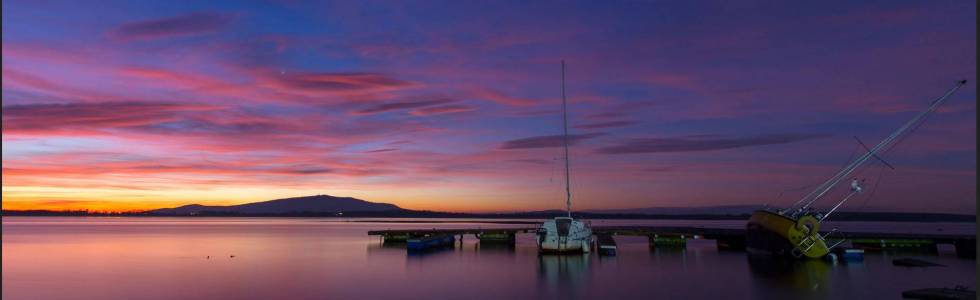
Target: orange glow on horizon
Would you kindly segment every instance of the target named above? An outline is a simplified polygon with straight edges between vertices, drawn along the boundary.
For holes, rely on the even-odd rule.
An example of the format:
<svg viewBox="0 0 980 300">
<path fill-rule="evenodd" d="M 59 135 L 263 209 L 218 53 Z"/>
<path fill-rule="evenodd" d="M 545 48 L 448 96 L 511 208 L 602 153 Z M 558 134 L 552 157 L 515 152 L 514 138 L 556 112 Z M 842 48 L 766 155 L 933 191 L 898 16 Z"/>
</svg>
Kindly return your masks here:
<svg viewBox="0 0 980 300">
<path fill-rule="evenodd" d="M 213 205 L 234 205 L 288 198 L 325 194 L 338 197 L 352 197 L 371 202 L 394 204 L 404 209 L 449 212 L 480 213 L 560 209 L 560 203 L 551 196 L 534 196 L 532 200 L 521 200 L 509 199 L 502 201 L 505 196 L 486 192 L 481 195 L 482 188 L 476 188 L 465 192 L 457 190 L 426 190 L 394 189 L 397 193 L 356 190 L 341 190 L 326 192 L 310 189 L 298 190 L 223 187 L 217 190 L 204 191 L 129 191 L 114 189 L 4 186 L 2 205 L 4 210 L 88 211 L 97 212 L 138 212 L 156 209 L 177 207 L 190 204 Z M 523 204 L 519 207 L 515 207 L 514 202 Z M 226 195 L 219 199 L 213 195 Z"/>
</svg>

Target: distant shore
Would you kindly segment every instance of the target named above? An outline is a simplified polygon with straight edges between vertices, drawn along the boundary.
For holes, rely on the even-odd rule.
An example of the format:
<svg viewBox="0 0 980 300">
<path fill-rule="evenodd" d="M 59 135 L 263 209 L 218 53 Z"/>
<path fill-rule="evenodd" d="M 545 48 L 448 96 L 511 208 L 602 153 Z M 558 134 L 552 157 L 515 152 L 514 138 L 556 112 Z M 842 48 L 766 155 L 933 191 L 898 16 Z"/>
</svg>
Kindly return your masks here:
<svg viewBox="0 0 980 300">
<path fill-rule="evenodd" d="M 116 217 L 218 217 L 295 217 L 318 218 L 434 218 L 511 219 L 548 219 L 565 214 L 559 211 L 537 212 L 500 213 L 461 213 L 405 210 L 395 211 L 365 212 L 299 212 L 268 214 L 249 214 L 222 212 L 205 212 L 189 215 L 149 213 L 145 212 L 103 212 L 79 211 L 24 210 L 2 210 L 0 216 L 23 216 L 27 217 L 42 216 Z M 832 221 L 875 221 L 898 222 L 976 222 L 976 215 L 934 213 L 873 212 L 840 212 L 833 216 Z M 580 212 L 572 213 L 574 217 L 588 219 L 666 220 L 748 220 L 750 214 L 620 214 Z"/>
</svg>

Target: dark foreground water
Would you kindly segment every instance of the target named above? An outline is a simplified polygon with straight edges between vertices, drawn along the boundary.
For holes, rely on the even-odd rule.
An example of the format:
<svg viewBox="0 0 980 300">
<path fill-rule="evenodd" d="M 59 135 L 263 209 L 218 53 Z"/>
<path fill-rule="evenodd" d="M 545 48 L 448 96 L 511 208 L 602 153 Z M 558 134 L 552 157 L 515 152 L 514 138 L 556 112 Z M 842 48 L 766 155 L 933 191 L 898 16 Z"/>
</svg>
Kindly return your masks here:
<svg viewBox="0 0 980 300">
<path fill-rule="evenodd" d="M 489 227 L 522 226 L 478 223 L 417 223 L 355 222 L 315 219 L 190 218 L 81 218 L 3 217 L 2 234 L 2 299 L 519 299 L 540 298 L 563 299 L 589 298 L 730 299 L 901 299 L 901 291 L 914 288 L 966 286 L 975 290 L 976 261 L 957 259 L 951 247 L 941 247 L 938 255 L 923 254 L 869 253 L 861 263 L 837 264 L 821 261 L 785 262 L 769 259 L 754 259 L 742 252 L 718 251 L 712 240 L 694 240 L 684 249 L 649 249 L 646 238 L 617 237 L 620 255 L 611 258 L 592 255 L 562 256 L 538 256 L 531 235 L 520 236 L 516 247 L 487 247 L 469 235 L 459 247 L 419 255 L 407 253 L 403 246 L 387 246 L 365 232 L 373 229 Z M 975 233 L 974 224 L 846 223 L 836 225 L 842 229 L 883 231 Z M 741 221 L 593 221 L 594 225 L 613 224 L 682 225 L 742 227 Z M 892 266 L 892 258 L 916 257 L 946 265 L 945 267 L 913 268 Z"/>
</svg>

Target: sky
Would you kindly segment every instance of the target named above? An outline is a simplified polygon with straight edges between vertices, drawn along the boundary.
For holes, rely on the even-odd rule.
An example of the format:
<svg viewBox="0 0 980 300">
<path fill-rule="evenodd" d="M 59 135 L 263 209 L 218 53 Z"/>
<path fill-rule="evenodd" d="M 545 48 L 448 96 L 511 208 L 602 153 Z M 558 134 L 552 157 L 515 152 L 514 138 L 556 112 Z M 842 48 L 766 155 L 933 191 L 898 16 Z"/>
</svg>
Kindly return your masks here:
<svg viewBox="0 0 980 300">
<path fill-rule="evenodd" d="M 2 16 L 2 205 L 4 209 L 79 209 L 126 212 L 196 203 L 222 205 L 318 194 L 352 197 L 414 209 L 473 212 L 563 209 L 564 185 L 561 145 L 561 60 L 566 61 L 572 198 L 575 210 L 733 205 L 788 206 L 861 153 L 855 137 L 872 146 L 962 79 L 970 81 L 914 133 L 883 155 L 895 170 L 873 161 L 852 176 L 866 181 L 866 191 L 846 204 L 846 209 L 975 213 L 976 207 L 976 1 L 823 1 L 806 3 L 778 1 L 611 1 L 607 2 L 481 1 L 279 1 L 36 1 L 4 0 Z M 841 186 L 818 204 L 829 207 L 847 191 Z"/>
</svg>

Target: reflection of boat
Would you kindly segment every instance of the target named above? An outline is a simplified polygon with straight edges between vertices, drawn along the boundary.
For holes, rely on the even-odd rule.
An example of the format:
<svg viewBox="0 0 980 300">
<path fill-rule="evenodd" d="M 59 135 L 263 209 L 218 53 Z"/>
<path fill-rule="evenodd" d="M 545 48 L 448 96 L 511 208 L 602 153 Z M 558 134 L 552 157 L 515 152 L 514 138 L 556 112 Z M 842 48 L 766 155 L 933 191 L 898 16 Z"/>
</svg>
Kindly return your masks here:
<svg viewBox="0 0 980 300">
<path fill-rule="evenodd" d="M 562 283 L 581 281 L 584 277 L 588 275 L 587 270 L 589 266 L 590 255 L 584 254 L 579 254 L 575 255 L 549 255 L 539 256 L 539 276 L 547 282 L 551 284 L 557 284 L 563 287 Z"/>
<path fill-rule="evenodd" d="M 828 180 L 790 207 L 782 210 L 761 210 L 754 212 L 747 223 L 746 246 L 750 252 L 761 252 L 782 255 L 791 255 L 795 257 L 819 258 L 827 254 L 836 244 L 827 246 L 826 238 L 835 231 L 822 235 L 818 232 L 820 224 L 845 202 L 862 190 L 861 183 L 856 179 L 852 179 L 850 191 L 826 213 L 814 212 L 811 205 L 825 195 L 867 161 L 872 158 L 880 160 L 886 164 L 877 154 L 893 145 L 904 134 L 914 129 L 923 122 L 926 116 L 935 110 L 967 82 L 963 80 L 932 103 L 925 111 L 921 112 L 875 146 L 846 166 Z"/>
<path fill-rule="evenodd" d="M 570 188 L 569 151 L 568 152 L 569 141 L 567 123 L 567 108 L 565 96 L 564 81 L 564 61 L 562 61 L 562 101 L 563 123 L 563 140 L 565 164 L 566 204 L 567 216 L 544 221 L 538 230 L 537 244 L 540 252 L 547 253 L 589 252 L 591 242 L 592 232 L 588 225 L 581 221 L 573 219 L 571 215 L 571 197 Z"/>
<path fill-rule="evenodd" d="M 753 296 L 757 298 L 782 299 L 829 299 L 830 285 L 829 279 L 834 266 L 823 260 L 784 260 L 748 255 L 747 260 L 752 280 L 760 284 L 754 285 L 759 287 L 758 294 Z"/>
</svg>

